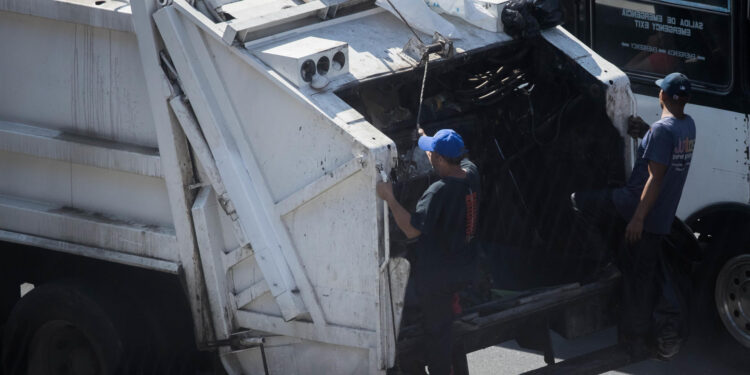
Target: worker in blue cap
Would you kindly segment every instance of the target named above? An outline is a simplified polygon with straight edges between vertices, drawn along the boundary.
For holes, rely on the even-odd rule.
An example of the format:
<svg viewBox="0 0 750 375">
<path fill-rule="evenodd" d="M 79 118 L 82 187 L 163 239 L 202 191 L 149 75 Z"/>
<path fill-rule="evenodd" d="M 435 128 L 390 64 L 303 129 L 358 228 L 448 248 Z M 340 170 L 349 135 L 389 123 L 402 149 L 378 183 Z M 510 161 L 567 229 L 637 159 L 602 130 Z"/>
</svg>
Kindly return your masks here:
<svg viewBox="0 0 750 375">
<path fill-rule="evenodd" d="M 677 332 L 657 332 L 652 323 L 652 316 L 659 294 L 657 279 L 657 268 L 663 240 L 670 232 L 691 163 L 696 136 L 695 122 L 684 110 L 691 94 L 691 83 L 683 73 L 673 73 L 655 82 L 660 88 L 659 99 L 662 110 L 661 118 L 649 127 L 641 118 L 637 117 L 630 118 L 628 133 L 635 138 L 642 138 L 638 148 L 636 161 L 629 179 L 625 186 L 615 189 L 574 193 L 571 197 L 574 206 L 584 221 L 611 230 L 612 235 L 625 240 L 626 246 L 618 253 L 618 265 L 623 276 L 620 330 L 620 340 L 634 354 L 652 354 L 666 359 L 676 354 L 679 348 L 679 341 Z M 604 243 L 608 240 L 604 238 L 597 241 L 609 260 L 613 260 L 614 256 Z"/>
<path fill-rule="evenodd" d="M 477 252 L 474 239 L 477 229 L 480 181 L 477 167 L 465 157 L 465 149 L 462 137 L 451 129 L 438 130 L 431 138 L 420 129 L 419 147 L 426 152 L 429 160 L 440 179 L 429 186 L 418 201 L 415 213 L 409 213 L 394 197 L 392 185 L 386 182 L 378 183 L 377 190 L 378 196 L 387 202 L 397 225 L 409 239 L 417 239 L 416 261 L 412 268 L 420 307 L 423 313 L 425 333 L 424 351 L 429 373 L 439 375 L 453 373 L 452 363 L 451 326 L 459 308 L 456 292 L 470 283 L 476 275 Z"/>
</svg>

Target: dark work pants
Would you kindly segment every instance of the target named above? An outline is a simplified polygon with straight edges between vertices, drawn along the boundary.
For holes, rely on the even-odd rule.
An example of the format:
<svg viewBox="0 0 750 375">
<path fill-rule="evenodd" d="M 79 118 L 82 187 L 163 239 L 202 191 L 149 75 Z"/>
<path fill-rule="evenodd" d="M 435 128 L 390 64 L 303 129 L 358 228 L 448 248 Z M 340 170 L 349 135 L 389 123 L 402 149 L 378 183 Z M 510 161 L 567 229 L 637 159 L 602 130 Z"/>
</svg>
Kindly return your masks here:
<svg viewBox="0 0 750 375">
<path fill-rule="evenodd" d="M 659 287 L 657 277 L 659 254 L 662 250 L 663 235 L 648 233 L 643 233 L 641 240 L 633 244 L 629 244 L 619 255 L 618 263 L 622 273 L 622 300 L 620 326 L 621 341 L 641 341 L 650 339 L 652 335 L 652 316 L 659 294 Z"/>
<path fill-rule="evenodd" d="M 454 318 L 452 303 L 453 293 L 440 292 L 427 293 L 419 295 L 419 303 L 424 316 L 424 328 L 425 332 L 424 351 L 426 360 L 430 375 L 447 375 L 451 373 L 452 359 L 452 334 L 451 329 Z"/>
<path fill-rule="evenodd" d="M 446 267 L 420 264 L 418 259 L 410 277 L 409 285 L 414 285 L 411 295 L 415 298 L 423 315 L 422 325 L 424 330 L 424 339 L 422 343 L 422 352 L 430 374 L 447 375 L 452 373 L 456 375 L 468 374 L 468 367 L 463 349 L 460 343 L 457 347 L 453 348 L 452 325 L 458 311 L 454 310 L 454 298 L 458 298 L 456 293 L 471 283 L 477 272 L 476 260 L 470 261 L 462 265 L 457 264 Z M 414 369 L 413 373 L 423 373 L 421 369 Z M 407 296 L 410 289 L 407 285 Z"/>
<path fill-rule="evenodd" d="M 624 231 L 627 224 L 617 211 L 612 200 L 612 189 L 573 193 L 571 197 L 572 203 L 587 231 L 587 241 L 595 252 L 599 253 L 599 261 L 600 265 L 616 260 L 622 274 L 620 332 L 625 342 L 648 338 L 651 332 L 652 316 L 658 295 L 657 269 L 663 236 L 644 232 L 640 241 L 632 244 L 625 244 Z M 616 258 L 614 250 L 619 250 Z"/>
</svg>

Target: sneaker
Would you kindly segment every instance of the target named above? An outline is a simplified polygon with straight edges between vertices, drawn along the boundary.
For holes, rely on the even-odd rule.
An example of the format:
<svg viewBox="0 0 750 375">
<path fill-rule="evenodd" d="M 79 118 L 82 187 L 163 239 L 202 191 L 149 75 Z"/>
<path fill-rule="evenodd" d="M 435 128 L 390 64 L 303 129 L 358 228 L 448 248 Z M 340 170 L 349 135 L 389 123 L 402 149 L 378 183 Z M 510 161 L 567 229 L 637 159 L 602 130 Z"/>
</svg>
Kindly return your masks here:
<svg viewBox="0 0 750 375">
<path fill-rule="evenodd" d="M 657 338 L 655 348 L 656 353 L 655 357 L 662 361 L 669 361 L 680 351 L 682 341 L 678 338 L 668 340 L 662 339 Z"/>
</svg>

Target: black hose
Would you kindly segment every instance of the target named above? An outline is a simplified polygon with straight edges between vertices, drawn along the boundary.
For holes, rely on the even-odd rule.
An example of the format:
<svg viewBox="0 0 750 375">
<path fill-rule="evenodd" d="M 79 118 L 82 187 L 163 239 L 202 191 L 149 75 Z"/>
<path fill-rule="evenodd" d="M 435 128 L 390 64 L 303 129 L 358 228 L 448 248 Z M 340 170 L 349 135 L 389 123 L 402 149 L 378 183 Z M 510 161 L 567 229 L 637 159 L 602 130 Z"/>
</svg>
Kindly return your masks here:
<svg viewBox="0 0 750 375">
<path fill-rule="evenodd" d="M 532 119 L 531 120 L 531 132 L 532 138 L 534 142 L 541 146 L 547 146 L 552 144 L 556 142 L 561 132 L 561 126 L 562 120 L 565 114 L 570 103 L 579 98 L 580 95 L 575 97 L 568 100 L 558 109 L 556 119 L 556 129 L 555 134 L 551 140 L 547 142 L 540 142 L 536 136 L 537 131 L 534 122 L 534 117 L 533 106 L 532 101 L 530 95 L 527 95 L 529 102 L 529 108 Z"/>
</svg>

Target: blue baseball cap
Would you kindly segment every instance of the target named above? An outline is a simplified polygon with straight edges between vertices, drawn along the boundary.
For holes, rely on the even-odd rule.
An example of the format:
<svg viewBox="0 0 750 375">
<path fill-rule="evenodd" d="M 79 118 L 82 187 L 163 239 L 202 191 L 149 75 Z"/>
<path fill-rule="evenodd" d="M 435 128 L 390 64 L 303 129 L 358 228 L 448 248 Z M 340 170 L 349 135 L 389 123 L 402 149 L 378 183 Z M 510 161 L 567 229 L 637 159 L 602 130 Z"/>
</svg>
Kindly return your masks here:
<svg viewBox="0 0 750 375">
<path fill-rule="evenodd" d="M 427 151 L 435 152 L 445 157 L 452 158 L 456 158 L 461 156 L 465 153 L 464 144 L 462 137 L 452 129 L 442 129 L 435 133 L 435 135 L 431 137 L 427 136 L 421 136 L 418 141 L 418 145 L 422 150 Z"/>
<path fill-rule="evenodd" d="M 660 79 L 655 82 L 666 94 L 675 99 L 678 97 L 689 97 L 691 92 L 691 84 L 687 77 L 683 73 L 675 72 L 668 75 L 663 79 Z"/>
</svg>

